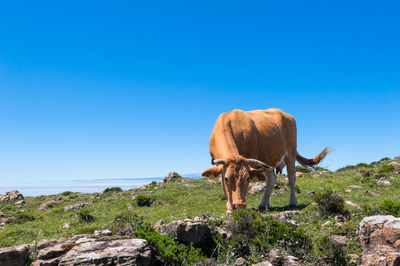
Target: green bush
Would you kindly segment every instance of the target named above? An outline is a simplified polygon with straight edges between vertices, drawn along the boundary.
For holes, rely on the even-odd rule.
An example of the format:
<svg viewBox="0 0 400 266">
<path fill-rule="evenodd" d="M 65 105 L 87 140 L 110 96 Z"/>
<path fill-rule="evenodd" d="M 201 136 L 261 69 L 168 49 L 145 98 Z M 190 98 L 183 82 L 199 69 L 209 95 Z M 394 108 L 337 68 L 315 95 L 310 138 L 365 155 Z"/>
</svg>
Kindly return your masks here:
<svg viewBox="0 0 400 266">
<path fill-rule="evenodd" d="M 119 187 L 110 187 L 112 188 L 107 188 L 102 192 L 105 193 L 111 192 L 115 192 L 117 193 L 122 191 L 123 190 Z"/>
<path fill-rule="evenodd" d="M 295 171 L 297 172 L 306 173 L 310 173 L 311 171 L 311 170 L 305 167 L 301 166 L 295 166 Z"/>
<path fill-rule="evenodd" d="M 333 241 L 330 237 L 326 236 L 322 237 L 318 240 L 318 248 L 322 251 L 325 256 L 324 258 L 324 262 L 328 265 L 347 265 L 346 260 L 346 253 L 344 250 L 342 245 Z"/>
<path fill-rule="evenodd" d="M 391 200 L 384 200 L 380 205 L 380 207 L 386 215 L 387 214 L 392 215 L 396 217 L 400 217 L 400 202 L 395 202 Z"/>
<path fill-rule="evenodd" d="M 93 217 L 88 209 L 83 209 L 78 212 L 78 216 L 80 220 L 86 222 L 90 222 L 94 221 L 94 217 Z"/>
<path fill-rule="evenodd" d="M 276 221 L 270 216 L 264 217 L 259 213 L 253 210 L 245 209 L 247 210 L 237 210 L 233 212 L 231 219 L 226 222 L 226 229 L 232 233 L 232 237 L 227 241 L 223 243 L 219 243 L 222 248 L 219 257 L 227 257 L 231 256 L 231 260 L 226 262 L 229 263 L 238 257 L 242 257 L 252 263 L 259 262 L 261 258 L 267 256 L 270 249 L 277 248 L 298 257 L 304 257 L 310 252 L 312 247 L 311 240 L 301 229 L 296 229 L 292 224 L 288 223 L 281 224 L 280 222 Z"/>
<path fill-rule="evenodd" d="M 74 193 L 70 191 L 65 191 L 60 194 L 64 196 L 68 196 Z"/>
<path fill-rule="evenodd" d="M 23 213 L 17 213 L 11 220 L 11 222 L 17 224 L 22 224 L 26 222 L 33 221 L 35 220 L 35 217 L 29 214 Z"/>
<path fill-rule="evenodd" d="M 392 165 L 385 165 L 381 166 L 378 170 L 378 173 L 386 173 L 394 171 L 394 166 Z"/>
<path fill-rule="evenodd" d="M 140 207 L 147 206 L 147 207 L 151 206 L 154 201 L 153 197 L 146 195 L 139 195 L 137 196 L 136 196 L 135 200 L 138 206 Z"/>
<path fill-rule="evenodd" d="M 201 250 L 192 246 L 187 246 L 178 243 L 171 237 L 167 235 L 163 235 L 153 229 L 149 224 L 144 222 L 143 219 L 134 214 L 124 213 L 125 214 L 117 215 L 114 219 L 114 229 L 117 233 L 121 231 L 130 231 L 135 237 L 146 239 L 156 252 L 157 259 L 164 265 L 191 265 L 195 262 L 203 261 L 206 257 L 203 255 Z"/>
<path fill-rule="evenodd" d="M 322 190 L 319 190 L 314 197 L 314 199 L 317 204 L 320 208 L 325 214 L 344 214 L 346 213 L 344 207 L 344 201 L 343 197 L 335 193 L 330 189 L 326 189 Z"/>
</svg>

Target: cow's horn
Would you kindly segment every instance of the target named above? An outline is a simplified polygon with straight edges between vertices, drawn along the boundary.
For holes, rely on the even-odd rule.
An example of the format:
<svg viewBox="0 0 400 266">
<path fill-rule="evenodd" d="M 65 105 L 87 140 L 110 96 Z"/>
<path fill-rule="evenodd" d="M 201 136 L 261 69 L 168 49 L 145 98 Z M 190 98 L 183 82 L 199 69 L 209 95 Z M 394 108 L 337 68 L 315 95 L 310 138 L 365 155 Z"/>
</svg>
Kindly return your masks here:
<svg viewBox="0 0 400 266">
<path fill-rule="evenodd" d="M 251 167 L 256 168 L 260 168 L 271 169 L 274 168 L 258 160 L 254 159 L 246 159 L 246 161 Z"/>
<path fill-rule="evenodd" d="M 212 162 L 212 164 L 217 165 L 221 164 L 225 164 L 225 160 L 223 159 L 214 159 Z"/>
</svg>

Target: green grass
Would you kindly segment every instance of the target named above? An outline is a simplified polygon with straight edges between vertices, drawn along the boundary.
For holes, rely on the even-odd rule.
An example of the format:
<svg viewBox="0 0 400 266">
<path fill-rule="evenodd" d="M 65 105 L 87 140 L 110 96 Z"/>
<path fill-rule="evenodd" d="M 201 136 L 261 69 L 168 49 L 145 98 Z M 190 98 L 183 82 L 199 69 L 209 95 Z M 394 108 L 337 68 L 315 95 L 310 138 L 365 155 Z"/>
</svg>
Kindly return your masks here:
<svg viewBox="0 0 400 266">
<path fill-rule="evenodd" d="M 92 233 L 96 230 L 113 229 L 114 222 L 117 217 L 128 211 L 142 218 L 151 225 L 162 218 L 167 222 L 207 214 L 224 218 L 226 211 L 226 204 L 221 186 L 218 180 L 211 182 L 205 178 L 200 180 L 188 180 L 166 184 L 158 184 L 154 183 L 143 189 L 135 189 L 113 193 L 79 193 L 65 192 L 58 195 L 25 198 L 25 204 L 18 208 L 12 204 L 0 205 L 1 212 L 12 216 L 9 222 L 0 231 L 0 247 L 4 247 L 59 237 L 69 237 L 76 234 L 87 233 Z M 364 216 L 377 213 L 385 207 L 386 213 L 400 214 L 398 191 L 400 187 L 400 176 L 395 173 L 392 167 L 385 166 L 392 160 L 385 159 L 371 164 L 360 164 L 343 168 L 335 172 L 327 172 L 316 178 L 310 173 L 305 173 L 297 178 L 296 184 L 300 193 L 297 193 L 298 206 L 294 209 L 301 211 L 292 218 L 299 224 L 299 228 L 311 239 L 313 247 L 309 255 L 309 263 L 320 256 L 330 256 L 332 249 L 326 237 L 332 234 L 345 235 L 349 238 L 348 245 L 338 252 L 344 256 L 353 253 L 361 255 L 361 248 L 356 235 L 356 230 L 360 221 Z M 318 191 L 322 188 L 343 196 L 344 201 L 350 201 L 361 207 L 357 208 L 345 204 L 346 221 L 339 226 L 334 219 L 335 214 L 323 213 L 315 202 L 313 197 L 306 196 L 309 191 Z M 287 183 L 283 180 L 286 176 L 280 175 L 277 182 L 283 188 L 273 190 L 276 194 L 271 197 L 271 206 L 263 215 L 288 210 L 289 194 Z M 263 194 L 247 195 L 247 205 L 249 209 L 256 209 Z M 390 173 L 392 186 L 383 186 L 377 185 L 375 176 Z M 88 203 L 84 209 L 64 212 L 63 207 L 79 203 Z M 151 206 L 139 206 L 135 198 L 138 196 L 153 200 Z M 55 198 L 61 198 L 60 202 L 53 204 L 40 212 L 39 208 L 43 203 Z M 363 188 L 351 188 L 350 185 L 357 185 Z M 379 193 L 379 196 L 372 196 L 370 192 Z M 63 227 L 66 223 L 70 224 L 68 228 Z M 325 241 L 322 249 L 320 241 Z M 330 224 L 323 226 L 329 220 Z"/>
</svg>

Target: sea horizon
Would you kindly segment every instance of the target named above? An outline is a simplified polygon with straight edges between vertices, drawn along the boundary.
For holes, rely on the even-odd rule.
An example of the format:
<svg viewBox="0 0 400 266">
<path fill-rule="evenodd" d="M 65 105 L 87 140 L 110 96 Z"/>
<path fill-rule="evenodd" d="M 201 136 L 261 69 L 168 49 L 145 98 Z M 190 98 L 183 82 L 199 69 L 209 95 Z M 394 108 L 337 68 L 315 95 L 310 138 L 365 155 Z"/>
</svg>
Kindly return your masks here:
<svg viewBox="0 0 400 266">
<path fill-rule="evenodd" d="M 161 182 L 166 177 L 146 177 L 142 178 L 117 178 L 95 179 L 80 179 L 49 181 L 44 181 L 13 185 L 0 186 L 0 195 L 6 194 L 6 191 L 17 190 L 26 197 L 32 197 L 44 195 L 55 195 L 67 191 L 85 193 L 100 193 L 104 191 L 104 189 L 111 187 L 119 187 L 124 190 L 134 189 L 150 183 L 154 181 Z M 198 179 L 202 178 L 201 173 L 191 173 L 182 175 L 183 178 Z"/>
</svg>

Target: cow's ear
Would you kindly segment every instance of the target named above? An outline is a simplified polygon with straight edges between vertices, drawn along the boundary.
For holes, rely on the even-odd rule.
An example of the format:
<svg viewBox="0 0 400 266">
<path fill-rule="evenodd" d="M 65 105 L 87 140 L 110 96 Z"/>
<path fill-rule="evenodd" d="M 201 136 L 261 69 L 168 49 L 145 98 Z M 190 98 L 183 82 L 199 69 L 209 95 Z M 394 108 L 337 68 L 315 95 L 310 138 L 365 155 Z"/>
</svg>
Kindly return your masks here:
<svg viewBox="0 0 400 266">
<path fill-rule="evenodd" d="M 220 166 L 215 166 L 217 167 L 213 167 L 206 170 L 202 172 L 202 176 L 210 178 L 217 178 L 221 173 L 222 175 L 222 167 Z"/>
<path fill-rule="evenodd" d="M 250 178 L 253 180 L 264 181 L 266 180 L 266 176 L 263 173 L 266 171 L 264 170 L 254 169 L 250 169 Z"/>
</svg>

